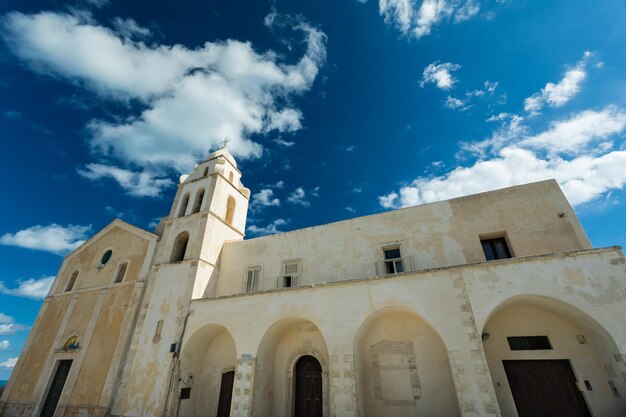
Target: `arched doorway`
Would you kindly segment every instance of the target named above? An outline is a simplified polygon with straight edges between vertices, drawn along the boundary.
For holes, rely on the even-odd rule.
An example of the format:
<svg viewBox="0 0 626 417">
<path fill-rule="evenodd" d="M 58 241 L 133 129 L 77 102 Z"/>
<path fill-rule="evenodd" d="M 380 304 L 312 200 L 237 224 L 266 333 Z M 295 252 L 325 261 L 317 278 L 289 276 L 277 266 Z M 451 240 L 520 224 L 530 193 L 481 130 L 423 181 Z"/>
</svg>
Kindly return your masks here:
<svg viewBox="0 0 626 417">
<path fill-rule="evenodd" d="M 254 406 L 251 411 L 251 417 L 281 417 L 326 416 L 330 415 L 328 374 L 329 358 L 325 339 L 317 325 L 307 319 L 296 317 L 289 317 L 278 320 L 269 327 L 260 342 L 257 354 L 254 380 L 252 392 Z M 307 375 L 311 378 L 307 383 L 321 383 L 321 391 L 318 397 L 321 408 L 321 414 L 296 414 L 296 393 L 302 392 L 296 388 L 298 375 Z M 306 370 L 298 374 L 298 367 L 308 365 Z M 313 358 L 317 364 L 311 362 L 307 357 Z"/>
<path fill-rule="evenodd" d="M 183 345 L 181 353 L 179 384 L 179 417 L 187 417 L 201 415 L 211 417 L 224 417 L 229 416 L 237 358 L 235 342 L 229 331 L 220 324 L 209 324 L 195 332 Z"/>
<path fill-rule="evenodd" d="M 321 365 L 317 359 L 309 355 L 304 355 L 296 363 L 294 372 L 295 376 L 295 390 L 294 397 L 295 401 L 294 410 L 294 417 L 323 417 L 322 408 L 323 404 L 322 399 L 322 369 Z"/>
<path fill-rule="evenodd" d="M 482 331 L 483 347 L 503 417 L 517 417 L 543 415 L 591 416 L 616 417 L 625 415 L 626 408 L 621 396 L 626 386 L 621 375 L 623 365 L 615 360 L 618 349 L 613 340 L 599 323 L 577 308 L 554 298 L 534 296 L 520 296 L 505 301 L 492 312 Z"/>
</svg>

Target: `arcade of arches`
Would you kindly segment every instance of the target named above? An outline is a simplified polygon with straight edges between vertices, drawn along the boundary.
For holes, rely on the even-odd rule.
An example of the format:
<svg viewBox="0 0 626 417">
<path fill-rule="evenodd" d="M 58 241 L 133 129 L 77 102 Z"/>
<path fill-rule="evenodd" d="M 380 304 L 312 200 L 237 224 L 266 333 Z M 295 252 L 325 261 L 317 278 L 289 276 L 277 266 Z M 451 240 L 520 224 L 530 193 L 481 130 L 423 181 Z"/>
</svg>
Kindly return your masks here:
<svg viewBox="0 0 626 417">
<path fill-rule="evenodd" d="M 281 319 L 268 326 L 259 341 L 255 357 L 238 356 L 235 340 L 227 328 L 216 324 L 206 325 L 190 337 L 181 354 L 180 369 L 181 388 L 190 388 L 188 398 L 179 400 L 178 416 L 215 416 L 240 415 L 286 417 L 317 417 L 333 415 L 333 398 L 338 392 L 353 389 L 356 407 L 362 417 L 403 416 L 441 416 L 482 415 L 467 413 L 458 393 L 461 380 L 452 373 L 450 356 L 443 339 L 430 324 L 406 308 L 383 308 L 365 317 L 352 338 L 351 369 L 344 367 L 342 376 L 333 368 L 338 359 L 327 347 L 325 336 L 316 324 L 307 319 L 291 317 Z M 562 397 L 576 396 L 578 403 L 564 406 L 568 416 L 591 416 L 589 408 L 608 416 L 620 415 L 619 405 L 601 400 L 614 395 L 609 385 L 600 383 L 607 373 L 619 378 L 624 371 L 615 361 L 616 346 L 602 326 L 574 307 L 553 299 L 534 297 L 518 297 L 501 304 L 490 314 L 482 331 L 484 352 L 496 397 L 503 416 L 543 415 L 540 409 L 524 408 L 524 395 L 542 395 L 541 401 L 558 408 Z M 516 385 L 516 378 L 531 378 L 534 371 L 541 373 L 541 366 L 550 368 L 548 374 L 560 367 L 565 374 L 547 382 L 553 386 L 543 394 L 529 393 Z M 506 337 L 527 336 L 547 336 L 551 348 L 512 350 Z M 231 407 L 231 396 L 249 394 L 252 406 L 244 414 L 237 414 L 238 404 L 233 404 L 228 413 L 224 407 Z M 579 374 L 584 375 L 594 392 L 582 394 L 575 386 L 566 386 Z M 353 381 L 340 388 L 335 381 L 342 379 Z M 242 364 L 252 371 L 242 373 Z"/>
</svg>

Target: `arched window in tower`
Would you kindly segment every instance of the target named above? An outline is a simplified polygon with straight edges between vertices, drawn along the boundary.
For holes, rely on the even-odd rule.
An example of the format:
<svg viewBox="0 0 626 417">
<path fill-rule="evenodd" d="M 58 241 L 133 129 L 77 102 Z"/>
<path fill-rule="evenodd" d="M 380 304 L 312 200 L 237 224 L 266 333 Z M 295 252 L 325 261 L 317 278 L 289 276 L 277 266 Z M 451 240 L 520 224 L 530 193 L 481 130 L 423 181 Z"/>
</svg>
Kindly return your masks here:
<svg viewBox="0 0 626 417">
<path fill-rule="evenodd" d="M 178 217 L 182 217 L 185 215 L 189 201 L 190 196 L 189 193 L 186 193 L 183 197 L 179 211 L 178 216 Z"/>
<path fill-rule="evenodd" d="M 181 232 L 177 237 L 174 243 L 170 262 L 178 262 L 184 260 L 188 242 L 189 238 L 189 234 L 186 232 Z"/>
<path fill-rule="evenodd" d="M 193 208 L 192 213 L 198 213 L 201 209 L 201 208 L 203 201 L 205 191 L 204 188 L 199 190 L 196 194 L 196 195 Z"/>
<path fill-rule="evenodd" d="M 229 182 L 232 183 L 233 183 L 234 177 L 234 176 L 233 172 L 230 172 L 229 175 Z"/>
<path fill-rule="evenodd" d="M 235 201 L 233 197 L 229 197 L 227 202 L 227 206 L 225 220 L 227 224 L 232 225 L 234 215 L 235 205 Z"/>
<path fill-rule="evenodd" d="M 205 167 L 203 174 L 203 177 L 207 177 L 209 172 L 209 167 Z"/>
</svg>

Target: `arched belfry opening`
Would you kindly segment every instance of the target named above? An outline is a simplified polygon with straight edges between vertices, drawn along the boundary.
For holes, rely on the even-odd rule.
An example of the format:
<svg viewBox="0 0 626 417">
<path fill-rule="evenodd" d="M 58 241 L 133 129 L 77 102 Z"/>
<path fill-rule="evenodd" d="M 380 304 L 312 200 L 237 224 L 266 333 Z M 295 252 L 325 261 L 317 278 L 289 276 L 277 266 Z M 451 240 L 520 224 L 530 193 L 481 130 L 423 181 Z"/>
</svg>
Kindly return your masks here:
<svg viewBox="0 0 626 417">
<path fill-rule="evenodd" d="M 178 217 L 182 217 L 185 216 L 190 197 L 189 193 L 186 193 L 183 197 L 179 210 L 178 215 Z"/>
<path fill-rule="evenodd" d="M 205 191 L 202 187 L 196 194 L 194 205 L 192 210 L 192 214 L 197 213 L 201 210 L 202 205 L 204 198 Z"/>
<path fill-rule="evenodd" d="M 225 221 L 227 224 L 232 225 L 234 216 L 235 206 L 235 201 L 233 197 L 229 197 L 227 203 Z"/>
<path fill-rule="evenodd" d="M 173 246 L 172 253 L 170 261 L 173 262 L 178 262 L 184 260 L 188 243 L 189 238 L 189 234 L 186 232 L 182 232 L 177 236 Z"/>
</svg>

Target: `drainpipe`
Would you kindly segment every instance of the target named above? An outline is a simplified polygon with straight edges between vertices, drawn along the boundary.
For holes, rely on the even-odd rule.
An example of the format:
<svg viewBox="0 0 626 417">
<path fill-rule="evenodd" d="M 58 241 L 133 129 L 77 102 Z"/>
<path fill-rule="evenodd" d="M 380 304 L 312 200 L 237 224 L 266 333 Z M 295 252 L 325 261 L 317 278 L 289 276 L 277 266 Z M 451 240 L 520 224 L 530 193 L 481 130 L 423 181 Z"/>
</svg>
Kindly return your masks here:
<svg viewBox="0 0 626 417">
<path fill-rule="evenodd" d="M 171 394 L 172 385 L 173 385 L 174 376 L 176 369 L 179 364 L 180 350 L 182 346 L 182 342 L 186 328 L 189 316 L 192 314 L 189 310 L 185 317 L 183 327 L 178 343 L 178 352 L 174 352 L 174 357 L 172 367 L 170 373 L 168 388 L 166 396 L 166 399 L 162 415 L 162 417 L 166 417 L 169 405 Z"/>
</svg>

